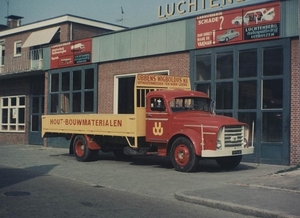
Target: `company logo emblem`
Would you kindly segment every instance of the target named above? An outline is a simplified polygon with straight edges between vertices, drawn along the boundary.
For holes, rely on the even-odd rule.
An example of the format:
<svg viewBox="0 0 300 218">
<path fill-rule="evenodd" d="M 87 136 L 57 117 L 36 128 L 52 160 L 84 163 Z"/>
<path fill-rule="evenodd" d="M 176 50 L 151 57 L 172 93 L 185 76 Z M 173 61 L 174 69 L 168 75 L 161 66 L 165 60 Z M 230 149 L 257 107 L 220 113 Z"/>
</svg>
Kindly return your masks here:
<svg viewBox="0 0 300 218">
<path fill-rule="evenodd" d="M 231 142 L 235 142 L 238 141 L 238 137 L 236 136 L 231 136 L 230 140 Z"/>
<path fill-rule="evenodd" d="M 161 122 L 155 122 L 154 124 L 153 131 L 153 135 L 158 136 L 164 135 L 163 134 L 163 127 L 161 126 Z"/>
</svg>

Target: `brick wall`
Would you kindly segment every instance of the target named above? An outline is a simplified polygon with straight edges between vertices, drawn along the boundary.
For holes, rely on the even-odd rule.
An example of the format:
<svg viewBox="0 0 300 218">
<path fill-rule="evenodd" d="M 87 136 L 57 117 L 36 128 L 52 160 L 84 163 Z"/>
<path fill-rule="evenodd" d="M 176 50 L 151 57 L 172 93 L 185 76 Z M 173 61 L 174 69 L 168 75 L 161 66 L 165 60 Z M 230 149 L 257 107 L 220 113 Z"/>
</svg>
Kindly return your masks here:
<svg viewBox="0 0 300 218">
<path fill-rule="evenodd" d="M 66 42 L 70 40 L 70 31 L 69 24 L 67 23 L 63 23 L 65 24 L 61 24 L 60 27 L 60 42 Z"/>
<path fill-rule="evenodd" d="M 161 71 L 165 71 L 169 69 L 170 75 L 189 76 L 189 53 L 179 53 L 175 54 L 149 57 L 108 63 L 100 64 L 98 68 L 98 113 L 113 113 L 113 109 L 114 81 L 114 76 L 119 75 L 137 73 L 146 72 Z"/>
<path fill-rule="evenodd" d="M 98 35 L 99 35 L 106 32 L 110 32 L 110 31 L 103 29 L 98 28 L 96 27 L 88 26 L 80 24 L 73 23 L 73 40 L 77 40 L 81 39 L 88 38 Z"/>
<path fill-rule="evenodd" d="M 299 39 L 295 39 L 291 41 L 291 122 L 290 149 L 290 165 L 295 165 L 300 164 L 300 83 L 299 60 Z"/>
<path fill-rule="evenodd" d="M 16 79 L 6 80 L 0 80 L 0 97 L 10 96 L 25 95 L 26 97 L 25 108 L 25 132 L 20 133 L 8 132 L 0 132 L 0 144 L 28 144 L 28 139 L 29 117 L 29 90 L 30 90 L 29 86 L 30 82 L 29 79 L 21 78 L 14 78 Z"/>
</svg>

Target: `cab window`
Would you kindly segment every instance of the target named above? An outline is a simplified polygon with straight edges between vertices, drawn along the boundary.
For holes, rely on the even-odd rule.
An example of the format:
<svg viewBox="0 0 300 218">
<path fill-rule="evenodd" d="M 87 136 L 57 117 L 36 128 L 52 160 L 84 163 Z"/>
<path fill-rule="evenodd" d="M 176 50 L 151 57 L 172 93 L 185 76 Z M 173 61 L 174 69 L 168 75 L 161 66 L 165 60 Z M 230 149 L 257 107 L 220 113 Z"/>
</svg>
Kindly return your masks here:
<svg viewBox="0 0 300 218">
<path fill-rule="evenodd" d="M 150 102 L 151 106 L 150 104 L 151 111 L 165 111 L 166 107 L 165 109 L 165 106 L 163 98 L 159 98 L 160 97 L 156 98 L 151 98 Z"/>
</svg>

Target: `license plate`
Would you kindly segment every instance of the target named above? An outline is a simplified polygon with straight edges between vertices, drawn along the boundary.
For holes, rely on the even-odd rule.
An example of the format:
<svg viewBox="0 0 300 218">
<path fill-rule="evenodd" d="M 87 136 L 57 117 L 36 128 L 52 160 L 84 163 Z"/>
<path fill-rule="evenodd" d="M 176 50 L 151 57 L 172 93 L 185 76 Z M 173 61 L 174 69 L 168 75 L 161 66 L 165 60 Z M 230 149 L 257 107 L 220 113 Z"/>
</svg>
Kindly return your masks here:
<svg viewBox="0 0 300 218">
<path fill-rule="evenodd" d="M 232 155 L 242 154 L 242 151 L 240 150 L 234 150 L 236 151 L 232 151 Z"/>
</svg>

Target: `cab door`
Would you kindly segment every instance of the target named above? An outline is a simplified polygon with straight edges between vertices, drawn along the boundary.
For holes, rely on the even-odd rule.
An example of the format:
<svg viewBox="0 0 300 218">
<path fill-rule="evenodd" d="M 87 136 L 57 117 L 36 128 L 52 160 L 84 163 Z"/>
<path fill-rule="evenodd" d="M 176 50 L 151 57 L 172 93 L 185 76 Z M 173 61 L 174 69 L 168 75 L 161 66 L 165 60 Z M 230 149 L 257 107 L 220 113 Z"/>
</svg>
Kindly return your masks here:
<svg viewBox="0 0 300 218">
<path fill-rule="evenodd" d="M 167 143 L 167 142 L 169 138 L 169 118 L 166 105 L 167 105 L 163 97 L 157 96 L 153 96 L 148 99 L 148 101 L 149 107 L 147 107 L 146 114 L 146 141 L 150 142 L 163 143 Z"/>
</svg>

